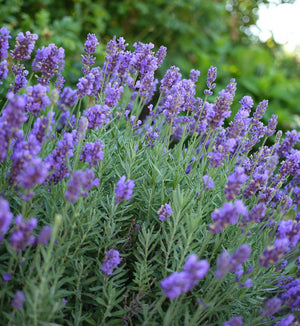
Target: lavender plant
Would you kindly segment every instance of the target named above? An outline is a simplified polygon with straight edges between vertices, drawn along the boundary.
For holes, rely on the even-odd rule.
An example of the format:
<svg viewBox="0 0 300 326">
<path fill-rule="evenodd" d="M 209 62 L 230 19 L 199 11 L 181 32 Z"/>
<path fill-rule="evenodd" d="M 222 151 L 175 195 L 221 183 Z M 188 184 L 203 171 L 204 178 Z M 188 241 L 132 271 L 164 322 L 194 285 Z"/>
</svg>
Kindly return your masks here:
<svg viewBox="0 0 300 326">
<path fill-rule="evenodd" d="M 103 65 L 96 65 L 95 49 L 99 43 L 95 35 L 88 34 L 82 57 L 82 75 L 74 89 L 63 85 L 64 50 L 52 44 L 34 52 L 34 45 L 37 35 L 27 32 L 17 37 L 15 48 L 8 54 L 11 44 L 9 31 L 4 27 L 0 31 L 1 87 L 7 94 L 0 116 L 0 234 L 1 280 L 0 297 L 1 325 L 270 325 L 297 325 L 300 321 L 300 266 L 299 245 L 300 235 L 299 190 L 300 152 L 294 148 L 300 136 L 296 131 L 287 132 L 285 139 L 279 130 L 270 146 L 266 140 L 276 132 L 276 116 L 265 126 L 261 120 L 269 102 L 263 101 L 252 111 L 253 101 L 248 95 L 240 100 L 240 110 L 230 121 L 230 109 L 237 87 L 234 80 L 212 100 L 217 74 L 215 66 L 209 69 L 203 98 L 197 96 L 195 88 L 200 72 L 193 69 L 188 79 L 183 78 L 178 67 L 171 67 L 159 82 L 154 73 L 160 66 L 166 54 L 166 48 L 161 46 L 155 54 L 153 44 L 134 43 L 134 51 L 128 50 L 124 38 L 113 38 L 108 44 Z M 32 59 L 32 72 L 25 70 L 22 61 Z"/>
</svg>

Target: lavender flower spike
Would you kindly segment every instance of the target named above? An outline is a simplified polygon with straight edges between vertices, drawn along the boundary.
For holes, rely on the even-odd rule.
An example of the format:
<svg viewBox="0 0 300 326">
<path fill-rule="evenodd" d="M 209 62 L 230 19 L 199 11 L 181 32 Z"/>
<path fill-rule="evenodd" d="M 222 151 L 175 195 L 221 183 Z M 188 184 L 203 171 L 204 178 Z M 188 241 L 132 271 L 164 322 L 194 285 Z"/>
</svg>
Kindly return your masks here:
<svg viewBox="0 0 300 326">
<path fill-rule="evenodd" d="M 133 192 L 133 187 L 134 189 L 135 185 L 133 181 L 129 179 L 126 182 L 126 175 L 122 176 L 118 182 L 117 181 L 115 192 L 117 197 L 116 202 L 116 204 L 120 203 L 122 200 L 127 199 L 125 200 L 130 200 L 131 197 Z"/>
<path fill-rule="evenodd" d="M 9 47 L 9 44 L 8 39 L 11 38 L 10 33 L 8 29 L 4 27 L 3 26 L 0 30 L 0 61 L 1 61 L 6 58 L 7 58 L 7 51 Z"/>
<path fill-rule="evenodd" d="M 32 34 L 31 32 L 27 31 L 24 36 L 23 32 L 19 33 L 16 39 L 16 44 L 15 48 L 11 53 L 12 58 L 19 61 L 29 60 L 31 56 L 31 54 L 34 48 L 36 40 L 38 39 L 38 35 L 36 34 Z"/>
<path fill-rule="evenodd" d="M 119 254 L 120 253 L 116 250 L 109 250 L 106 254 L 106 258 L 101 269 L 106 275 L 111 275 L 113 272 L 113 268 L 117 267 L 120 264 L 121 260 Z"/>
<path fill-rule="evenodd" d="M 165 203 L 165 204 L 161 206 L 162 207 L 158 210 L 157 214 L 159 215 L 159 219 L 160 221 L 164 221 L 166 218 L 171 216 L 172 215 L 172 211 L 171 206 L 167 203 Z"/>
<path fill-rule="evenodd" d="M 8 202 L 5 199 L 1 198 L 0 199 L 0 234 L 5 234 L 8 230 L 12 220 L 13 216 L 11 212 L 10 211 Z"/>
<path fill-rule="evenodd" d="M 243 326 L 243 318 L 239 316 L 240 317 L 234 317 L 232 318 L 228 321 L 224 323 L 224 326 Z"/>
<path fill-rule="evenodd" d="M 23 306 L 25 300 L 25 296 L 24 293 L 18 290 L 17 289 L 15 296 L 12 301 L 11 305 L 18 310 L 21 310 Z"/>
</svg>

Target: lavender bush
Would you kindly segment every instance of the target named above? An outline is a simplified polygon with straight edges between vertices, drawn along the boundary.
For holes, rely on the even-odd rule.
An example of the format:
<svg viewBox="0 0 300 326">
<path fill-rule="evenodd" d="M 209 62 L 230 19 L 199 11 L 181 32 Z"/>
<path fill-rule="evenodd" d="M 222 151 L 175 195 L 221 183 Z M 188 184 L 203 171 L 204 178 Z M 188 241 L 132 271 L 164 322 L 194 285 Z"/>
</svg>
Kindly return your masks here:
<svg viewBox="0 0 300 326">
<path fill-rule="evenodd" d="M 153 44 L 135 43 L 131 52 L 123 38 L 113 39 L 107 45 L 104 63 L 99 67 L 94 56 L 98 41 L 95 35 L 88 34 L 82 57 L 82 75 L 74 89 L 64 85 L 64 50 L 53 45 L 33 51 L 37 35 L 27 32 L 18 36 L 13 49 L 8 29 L 2 28 L 0 32 L 0 68 L 1 92 L 6 93 L 0 118 L 0 234 L 1 280 L 0 297 L 1 325 L 282 325 L 298 325 L 300 320 L 300 258 L 299 254 L 300 224 L 299 204 L 300 200 L 300 151 L 294 148 L 300 138 L 300 134 L 294 130 L 286 133 L 284 138 L 279 130 L 270 146 L 266 140 L 277 132 L 275 115 L 266 126 L 261 121 L 268 104 L 264 99 L 255 109 L 253 101 L 248 95 L 241 99 L 239 112 L 230 121 L 230 109 L 237 88 L 234 80 L 212 100 L 217 72 L 215 67 L 209 68 L 204 99 L 197 96 L 195 88 L 200 72 L 192 69 L 188 79 L 183 79 L 178 67 L 171 67 L 159 82 L 154 76 L 164 59 L 167 49 L 161 46 L 155 53 Z M 142 111 L 148 113 L 145 119 L 140 119 Z"/>
</svg>

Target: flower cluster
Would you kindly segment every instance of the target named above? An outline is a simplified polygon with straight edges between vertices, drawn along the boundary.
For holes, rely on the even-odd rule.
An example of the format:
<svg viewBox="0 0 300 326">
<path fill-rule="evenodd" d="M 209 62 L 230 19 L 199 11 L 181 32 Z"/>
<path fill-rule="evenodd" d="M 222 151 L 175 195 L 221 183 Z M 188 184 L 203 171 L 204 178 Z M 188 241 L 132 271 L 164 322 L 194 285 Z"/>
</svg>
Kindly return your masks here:
<svg viewBox="0 0 300 326">
<path fill-rule="evenodd" d="M 204 278 L 210 268 L 209 263 L 205 260 L 198 260 L 197 254 L 193 254 L 187 258 L 186 262 L 184 266 L 183 271 L 174 273 L 170 275 L 165 279 L 160 282 L 163 292 L 168 298 L 172 299 L 176 298 L 182 294 L 192 290 L 198 283 L 200 279 Z"/>
<path fill-rule="evenodd" d="M 131 197 L 133 193 L 133 188 L 135 187 L 135 183 L 131 180 L 129 178 L 126 182 L 126 177 L 124 174 L 116 184 L 115 192 L 117 197 L 116 200 L 117 205 L 119 203 L 123 200 L 130 200 Z"/>
<path fill-rule="evenodd" d="M 113 273 L 113 269 L 117 267 L 120 263 L 121 261 L 119 253 L 117 250 L 110 250 L 106 253 L 106 257 L 102 267 L 101 266 L 101 270 L 107 275 L 111 275 Z"/>
<path fill-rule="evenodd" d="M 166 218 L 171 216 L 172 214 L 172 210 L 170 204 L 166 203 L 165 204 L 161 206 L 162 207 L 158 210 L 157 214 L 159 215 L 159 219 L 160 221 L 164 221 Z"/>
</svg>

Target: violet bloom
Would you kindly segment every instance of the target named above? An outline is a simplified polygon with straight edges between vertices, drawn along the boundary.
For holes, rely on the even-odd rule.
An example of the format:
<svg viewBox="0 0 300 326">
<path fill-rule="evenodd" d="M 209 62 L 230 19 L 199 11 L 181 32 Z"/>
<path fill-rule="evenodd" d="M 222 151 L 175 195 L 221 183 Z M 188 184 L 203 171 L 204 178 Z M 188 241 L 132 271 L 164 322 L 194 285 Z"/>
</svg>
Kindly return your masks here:
<svg viewBox="0 0 300 326">
<path fill-rule="evenodd" d="M 50 240 L 51 238 L 51 233 L 52 231 L 51 226 L 45 225 L 41 230 L 36 240 L 38 244 L 46 245 Z"/>
<path fill-rule="evenodd" d="M 22 219 L 22 215 L 18 215 L 15 219 L 15 226 L 12 232 L 10 239 L 10 244 L 14 250 L 18 252 L 24 250 L 26 246 L 32 245 L 35 241 L 35 237 L 32 234 L 37 225 L 37 220 L 36 218 L 32 218 L 23 222 Z"/>
<path fill-rule="evenodd" d="M 96 52 L 96 48 L 99 43 L 95 35 L 96 34 L 91 34 L 90 32 L 87 36 L 87 40 L 84 45 L 84 51 L 88 54 L 90 55 L 95 53 Z"/>
<path fill-rule="evenodd" d="M 105 97 L 105 105 L 106 105 L 111 108 L 115 106 L 117 106 L 123 92 L 123 87 L 119 85 L 120 84 L 115 82 L 113 85 L 110 83 L 108 83 L 104 91 Z"/>
<path fill-rule="evenodd" d="M 4 84 L 3 83 L 1 80 L 3 80 L 7 78 L 9 70 L 8 69 L 8 62 L 5 60 L 1 61 L 0 64 L 0 85 Z"/>
<path fill-rule="evenodd" d="M 95 178 L 93 170 L 86 169 L 85 171 L 79 170 L 75 171 L 72 176 L 68 183 L 67 188 L 67 190 L 65 194 L 66 200 L 69 201 L 73 203 L 78 199 L 79 195 L 87 197 L 86 196 L 88 195 L 88 191 L 92 189 L 95 186 L 99 185 L 99 180 Z"/>
<path fill-rule="evenodd" d="M 212 89 L 214 89 L 216 86 L 217 85 L 213 82 L 216 80 L 217 74 L 217 68 L 212 66 L 211 66 L 208 71 L 207 84 L 208 89 L 205 90 L 204 93 L 207 96 L 209 96 L 213 94 Z"/>
<path fill-rule="evenodd" d="M 10 212 L 9 203 L 4 199 L 0 197 L 0 234 L 6 234 L 12 221 L 13 217 L 12 213 Z"/>
<path fill-rule="evenodd" d="M 210 225 L 209 228 L 212 233 L 217 233 L 221 232 L 224 228 L 231 224 L 235 224 L 238 222 L 239 216 L 240 215 L 244 216 L 247 212 L 247 210 L 242 201 L 243 200 L 236 200 L 234 203 L 230 202 L 225 203 L 221 208 L 215 210 L 211 215 L 212 218 L 214 222 L 214 224 Z"/>
<path fill-rule="evenodd" d="M 160 221 L 164 221 L 164 220 L 172 215 L 172 211 L 171 206 L 167 203 L 165 203 L 165 204 L 161 206 L 157 213 L 159 215 L 159 219 Z"/>
<path fill-rule="evenodd" d="M 20 61 L 29 60 L 31 56 L 31 54 L 34 48 L 36 40 L 38 39 L 38 35 L 27 31 L 24 36 L 23 32 L 19 33 L 16 39 L 16 42 L 15 49 L 11 51 L 11 55 L 14 60 Z"/>
<path fill-rule="evenodd" d="M 212 179 L 212 177 L 211 179 L 208 175 L 204 175 L 202 178 L 203 182 L 204 182 L 203 186 L 205 191 L 209 191 L 207 190 L 214 188 L 214 183 Z"/>
<path fill-rule="evenodd" d="M 31 189 L 38 184 L 42 184 L 45 180 L 48 174 L 49 170 L 49 164 L 44 162 L 40 158 L 36 157 L 29 161 L 25 161 L 20 172 L 16 177 L 16 179 L 21 186 L 25 189 Z"/>
<path fill-rule="evenodd" d="M 11 273 L 7 273 L 3 274 L 2 279 L 3 277 L 4 282 L 9 282 L 11 279 Z"/>
<path fill-rule="evenodd" d="M 13 65 L 12 67 L 12 71 L 15 76 L 15 79 L 14 84 L 9 85 L 11 86 L 10 90 L 15 94 L 21 89 L 26 87 L 27 85 L 27 81 L 26 77 L 27 77 L 29 73 L 28 70 L 25 69 L 24 65 Z"/>
<path fill-rule="evenodd" d="M 43 86 L 39 84 L 33 86 L 29 86 L 27 89 L 27 100 L 26 109 L 27 111 L 32 113 L 34 116 L 38 116 L 40 112 L 41 111 L 45 110 L 46 107 L 51 104 L 49 97 L 47 96 L 47 92 L 50 88 Z"/>
<path fill-rule="evenodd" d="M 265 304 L 265 308 L 260 313 L 264 316 L 270 316 L 274 314 L 279 311 L 280 308 L 282 303 L 280 299 L 278 298 L 271 298 L 273 299 L 269 299 Z"/>
<path fill-rule="evenodd" d="M 116 200 L 116 204 L 120 203 L 123 200 L 130 200 L 131 197 L 133 193 L 133 188 L 135 187 L 135 183 L 131 180 L 129 178 L 126 182 L 126 175 L 122 176 L 116 184 L 115 192 L 117 197 Z"/>
<path fill-rule="evenodd" d="M 227 183 L 226 183 L 224 191 L 226 200 L 231 200 L 235 199 L 238 194 L 239 194 L 241 189 L 241 185 L 246 182 L 248 178 L 246 174 L 244 172 L 244 168 L 239 166 L 238 165 L 235 169 L 234 173 L 233 173 L 228 176 Z"/>
<path fill-rule="evenodd" d="M 4 27 L 3 26 L 0 30 L 0 61 L 1 61 L 6 58 L 7 58 L 7 52 L 9 48 L 9 43 L 8 39 L 11 38 L 10 33 L 8 29 Z"/>
<path fill-rule="evenodd" d="M 168 298 L 173 299 L 177 298 L 178 296 L 191 290 L 197 285 L 199 280 L 205 277 L 209 269 L 209 263 L 205 260 L 197 260 L 197 255 L 193 254 L 187 258 L 186 262 L 184 266 L 184 270 L 181 272 L 176 272 L 170 275 L 166 278 L 160 282 L 161 287 L 163 292 Z"/>
<path fill-rule="evenodd" d="M 77 99 L 77 91 L 75 90 L 73 90 L 69 87 L 65 87 L 62 92 L 60 96 L 60 98 L 57 105 L 60 110 L 65 111 L 69 108 L 70 108 L 76 103 Z"/>
<path fill-rule="evenodd" d="M 289 315 L 288 317 L 281 319 L 281 321 L 277 324 L 275 325 L 278 326 L 292 326 L 293 324 L 294 318 L 296 318 L 292 315 Z"/>
<path fill-rule="evenodd" d="M 36 72 L 40 71 L 41 75 L 42 76 L 38 78 L 38 82 L 43 85 L 48 85 L 50 82 L 50 78 L 52 78 L 55 74 L 63 71 L 65 62 L 64 60 L 65 54 L 63 48 L 57 48 L 55 44 L 49 44 L 46 48 L 44 46 L 36 51 L 36 55 L 33 61 L 32 66 L 32 70 Z"/>
<path fill-rule="evenodd" d="M 25 301 L 25 297 L 24 293 L 18 290 L 17 290 L 15 295 L 13 299 L 11 304 L 12 306 L 13 307 L 18 310 L 21 310 Z"/>
<path fill-rule="evenodd" d="M 243 274 L 242 264 L 243 264 L 247 261 L 250 256 L 251 251 L 251 247 L 246 244 L 244 244 L 238 248 L 233 255 L 230 255 L 227 251 L 223 251 L 219 257 L 217 261 L 217 268 L 215 272 L 215 276 L 218 278 L 223 278 L 226 274 L 228 271 L 233 272 L 239 275 L 239 274 Z"/>
<path fill-rule="evenodd" d="M 283 220 L 279 222 L 278 230 L 277 231 L 280 239 L 281 238 L 287 238 L 289 241 L 290 248 L 292 248 L 296 247 L 296 246 L 300 240 L 300 223 L 299 221 L 291 220 Z"/>
<path fill-rule="evenodd" d="M 165 93 L 171 89 L 173 85 L 174 85 L 181 80 L 181 75 L 179 72 L 179 68 L 175 67 L 176 66 L 171 66 L 167 71 L 161 81 L 161 85 L 160 88 L 161 93 Z"/>
<path fill-rule="evenodd" d="M 77 136 L 79 140 L 80 138 L 82 141 L 85 137 L 88 126 L 88 121 L 86 117 L 85 116 L 81 116 L 83 117 L 80 117 L 78 124 Z"/>
<path fill-rule="evenodd" d="M 108 124 L 111 119 L 111 108 L 106 105 L 96 105 L 94 106 L 89 108 L 82 113 L 87 117 L 88 121 L 88 128 L 91 129 L 97 129 Z"/>
<path fill-rule="evenodd" d="M 239 316 L 240 317 L 234 317 L 232 318 L 228 321 L 224 323 L 224 326 L 243 326 L 243 318 Z"/>
<path fill-rule="evenodd" d="M 101 269 L 106 275 L 110 275 L 113 273 L 113 269 L 117 267 L 120 263 L 121 261 L 119 253 L 117 250 L 110 250 L 106 253 L 106 257 L 105 260 Z"/>
<path fill-rule="evenodd" d="M 97 139 L 95 143 L 86 143 L 80 156 L 80 160 L 90 163 L 90 166 L 97 166 L 100 160 L 103 160 L 103 155 L 104 157 L 103 151 L 104 145 L 101 141 Z"/>
<path fill-rule="evenodd" d="M 261 266 L 268 267 L 275 264 L 276 263 L 281 259 L 282 259 L 285 254 L 288 250 L 289 246 L 289 241 L 286 237 L 282 239 L 276 239 L 274 243 L 274 245 L 266 247 L 263 253 L 259 258 L 259 262 Z"/>
</svg>

